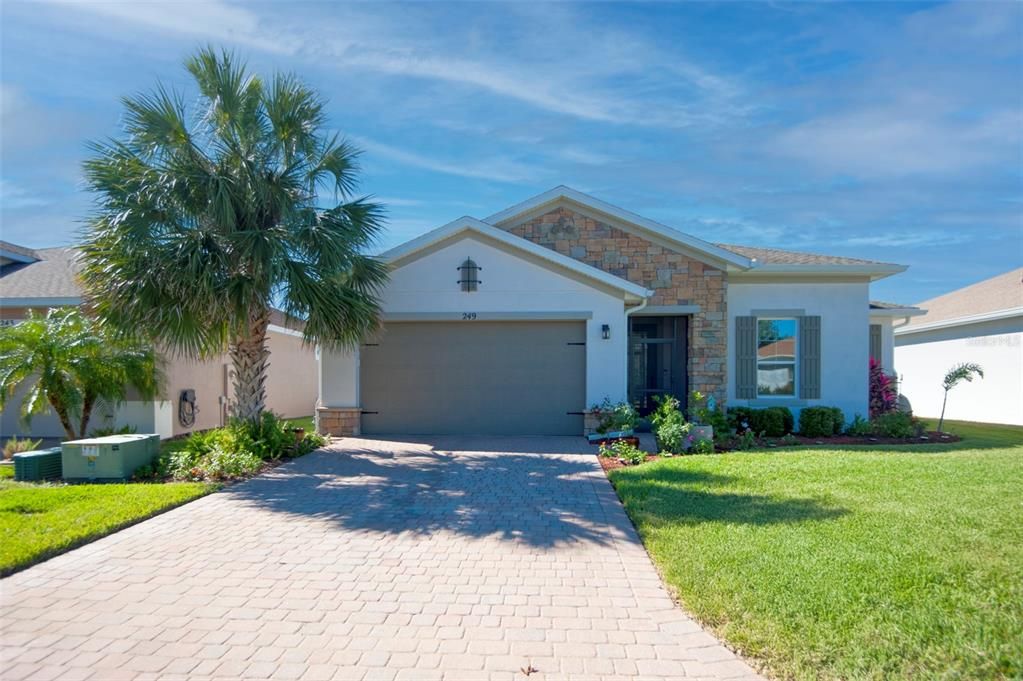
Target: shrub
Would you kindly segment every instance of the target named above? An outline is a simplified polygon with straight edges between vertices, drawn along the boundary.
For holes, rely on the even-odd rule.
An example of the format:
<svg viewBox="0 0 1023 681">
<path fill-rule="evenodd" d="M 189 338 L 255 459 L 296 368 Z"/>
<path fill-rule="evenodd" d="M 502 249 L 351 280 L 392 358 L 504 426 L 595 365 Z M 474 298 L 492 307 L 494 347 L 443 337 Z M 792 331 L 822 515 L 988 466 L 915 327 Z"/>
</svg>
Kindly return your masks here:
<svg viewBox="0 0 1023 681">
<path fill-rule="evenodd" d="M 883 437 L 896 438 L 905 438 L 912 437 L 916 432 L 916 425 L 912 415 L 897 411 L 893 411 L 875 418 L 872 422 L 873 429 L 876 434 Z"/>
<path fill-rule="evenodd" d="M 861 437 L 873 435 L 874 433 L 874 427 L 871 422 L 863 418 L 860 414 L 856 414 L 853 420 L 847 428 L 846 432 L 848 435 Z"/>
<path fill-rule="evenodd" d="M 33 440 L 25 438 L 19 440 L 17 436 L 13 436 L 4 444 L 3 451 L 3 458 L 6 460 L 12 459 L 15 454 L 25 452 L 36 450 L 42 444 L 42 440 Z"/>
<path fill-rule="evenodd" d="M 842 433 L 845 425 L 845 418 L 844 413 L 839 407 L 825 407 L 831 412 L 832 418 L 832 435 L 838 435 Z"/>
<path fill-rule="evenodd" d="M 786 407 L 777 406 L 760 409 L 745 407 L 733 407 L 728 410 L 730 420 L 737 431 L 744 431 L 743 422 L 757 434 L 761 434 L 770 437 L 780 437 L 793 431 L 795 422 L 791 410 Z"/>
<path fill-rule="evenodd" d="M 270 411 L 264 411 L 259 418 L 253 421 L 245 420 L 233 420 L 228 429 L 234 430 L 240 439 L 247 438 L 250 443 L 250 450 L 262 459 L 269 460 L 275 460 L 289 453 L 296 443 L 295 437 L 286 421 L 278 415 Z"/>
<path fill-rule="evenodd" d="M 679 408 L 680 404 L 679 400 L 669 395 L 653 397 L 657 407 L 651 415 L 650 419 L 660 449 L 673 454 L 681 453 L 685 448 L 685 439 L 691 427 L 686 421 Z"/>
<path fill-rule="evenodd" d="M 799 430 L 802 435 L 808 437 L 827 437 L 832 436 L 835 432 L 835 427 L 836 419 L 833 409 L 828 407 L 807 407 L 800 410 L 799 425 Z"/>
<path fill-rule="evenodd" d="M 204 479 L 221 480 L 242 477 L 256 473 L 263 466 L 263 459 L 253 453 L 245 451 L 229 451 L 216 447 L 200 461 Z"/>
<path fill-rule="evenodd" d="M 599 448 L 599 455 L 603 457 L 607 457 L 619 459 L 629 465 L 636 465 L 643 462 L 647 454 L 626 440 L 616 440 L 608 444 L 601 444 Z"/>
<path fill-rule="evenodd" d="M 612 403 L 610 398 L 605 398 L 600 404 L 591 407 L 591 411 L 596 413 L 600 419 L 597 428 L 597 433 L 604 433 L 629 430 L 634 430 L 638 415 L 634 407 L 627 402 Z"/>
<path fill-rule="evenodd" d="M 690 451 L 691 453 L 698 454 L 710 454 L 714 452 L 714 444 L 712 440 L 704 438 L 700 438 L 694 442 Z"/>
<path fill-rule="evenodd" d="M 892 378 L 885 374 L 881 365 L 872 357 L 869 363 L 869 414 L 871 419 L 897 409 L 898 398 L 895 383 Z"/>
</svg>

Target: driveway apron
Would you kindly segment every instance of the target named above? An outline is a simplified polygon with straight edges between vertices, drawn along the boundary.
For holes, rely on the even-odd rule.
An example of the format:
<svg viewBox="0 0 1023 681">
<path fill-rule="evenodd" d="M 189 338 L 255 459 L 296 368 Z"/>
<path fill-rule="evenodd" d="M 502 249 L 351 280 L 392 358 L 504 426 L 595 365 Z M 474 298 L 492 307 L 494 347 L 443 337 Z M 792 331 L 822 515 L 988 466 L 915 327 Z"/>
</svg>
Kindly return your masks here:
<svg viewBox="0 0 1023 681">
<path fill-rule="evenodd" d="M 327 448 L 18 573 L 0 582 L 0 677 L 6 681 L 58 679 L 366 679 L 757 679 L 753 670 L 685 614 L 669 596 L 589 446 L 580 438 L 503 438 L 435 437 L 427 439 L 342 439 Z"/>
</svg>

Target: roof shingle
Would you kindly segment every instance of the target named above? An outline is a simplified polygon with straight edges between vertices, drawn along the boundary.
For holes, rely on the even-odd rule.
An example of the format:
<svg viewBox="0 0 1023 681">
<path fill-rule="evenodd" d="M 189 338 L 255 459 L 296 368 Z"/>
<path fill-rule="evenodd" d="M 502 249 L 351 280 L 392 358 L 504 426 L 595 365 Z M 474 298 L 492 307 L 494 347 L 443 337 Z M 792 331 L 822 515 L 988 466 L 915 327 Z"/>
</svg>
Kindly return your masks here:
<svg viewBox="0 0 1023 681">
<path fill-rule="evenodd" d="M 991 313 L 1014 308 L 1023 307 L 1023 266 L 985 280 L 920 303 L 916 306 L 926 309 L 927 313 L 912 320 L 906 327 L 917 326 L 982 314 Z"/>
</svg>

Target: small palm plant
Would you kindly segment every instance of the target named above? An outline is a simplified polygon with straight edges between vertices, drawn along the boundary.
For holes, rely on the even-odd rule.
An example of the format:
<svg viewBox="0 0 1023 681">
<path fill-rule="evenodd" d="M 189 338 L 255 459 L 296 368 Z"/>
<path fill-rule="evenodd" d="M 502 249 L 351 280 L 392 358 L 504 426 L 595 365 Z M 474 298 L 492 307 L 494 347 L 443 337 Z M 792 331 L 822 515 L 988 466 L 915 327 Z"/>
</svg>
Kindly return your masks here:
<svg viewBox="0 0 1023 681">
<path fill-rule="evenodd" d="M 949 391 L 962 381 L 972 382 L 974 375 L 977 375 L 983 378 L 984 374 L 980 365 L 973 363 L 963 363 L 955 366 L 947 372 L 943 380 L 944 395 L 942 409 L 937 431 L 941 432 L 944 418 L 948 395 Z"/>
<path fill-rule="evenodd" d="M 109 327 L 86 316 L 78 308 L 50 309 L 45 318 L 32 314 L 24 321 L 14 326 L 0 327 L 0 409 L 4 407 L 19 388 L 25 390 L 19 409 L 22 420 L 28 426 L 33 416 L 52 410 L 57 416 L 69 439 L 84 438 L 95 406 L 101 403 L 119 404 L 126 400 L 128 388 L 134 388 L 145 401 L 156 397 L 161 379 L 153 349 L 129 337 L 112 332 Z"/>
<path fill-rule="evenodd" d="M 294 77 L 282 73 L 265 80 L 251 73 L 230 53 L 204 49 L 185 62 L 199 93 L 190 109 L 184 96 L 160 87 L 150 94 L 124 98 L 126 138 L 92 145 L 94 157 L 85 163 L 85 179 L 99 203 L 85 235 L 83 281 L 88 297 L 100 316 L 121 328 L 141 331 L 172 352 L 202 359 L 228 352 L 234 368 L 234 416 L 255 422 L 264 410 L 266 373 L 270 358 L 266 340 L 273 304 L 303 321 L 305 340 L 329 348 L 354 347 L 380 324 L 378 293 L 388 277 L 386 264 L 365 254 L 381 229 L 382 207 L 352 194 L 357 184 L 357 149 L 328 131 L 324 100 Z"/>
</svg>

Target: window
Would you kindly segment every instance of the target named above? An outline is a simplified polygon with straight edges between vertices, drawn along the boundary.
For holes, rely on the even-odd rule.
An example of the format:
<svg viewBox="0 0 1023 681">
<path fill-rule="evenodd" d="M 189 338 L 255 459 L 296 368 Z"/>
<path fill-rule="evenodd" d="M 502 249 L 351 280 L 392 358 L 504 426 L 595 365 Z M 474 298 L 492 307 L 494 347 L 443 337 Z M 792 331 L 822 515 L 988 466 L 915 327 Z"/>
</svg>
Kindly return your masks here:
<svg viewBox="0 0 1023 681">
<path fill-rule="evenodd" d="M 766 319 L 762 318 L 757 320 L 757 396 L 781 396 L 794 397 L 796 392 L 796 352 L 797 320 L 792 318 Z"/>
<path fill-rule="evenodd" d="M 478 273 L 481 269 L 471 258 L 467 258 L 458 269 L 461 275 L 459 282 L 462 291 L 467 292 L 474 292 L 478 290 L 478 285 L 481 283 L 478 277 Z"/>
</svg>

